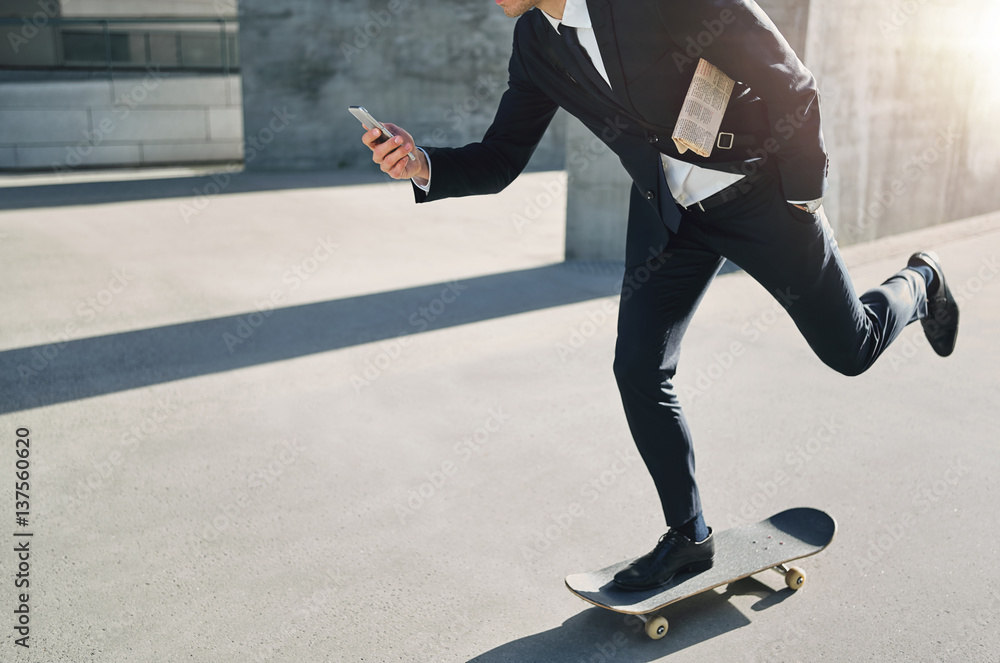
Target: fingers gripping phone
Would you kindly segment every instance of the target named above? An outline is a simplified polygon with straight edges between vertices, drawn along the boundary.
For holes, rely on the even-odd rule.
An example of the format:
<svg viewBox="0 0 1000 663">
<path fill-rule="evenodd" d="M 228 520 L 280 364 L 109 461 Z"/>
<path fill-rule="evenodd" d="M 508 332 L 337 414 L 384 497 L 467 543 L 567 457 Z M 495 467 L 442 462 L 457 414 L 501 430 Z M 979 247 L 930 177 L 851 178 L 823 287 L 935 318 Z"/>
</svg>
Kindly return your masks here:
<svg viewBox="0 0 1000 663">
<path fill-rule="evenodd" d="M 375 141 L 378 145 L 394 137 L 394 134 L 389 131 L 384 125 L 373 117 L 364 107 L 358 106 L 350 106 L 349 111 L 365 126 L 370 130 L 376 127 L 382 133 L 381 137 Z M 411 151 L 407 155 L 411 161 L 415 161 L 416 157 Z"/>
</svg>

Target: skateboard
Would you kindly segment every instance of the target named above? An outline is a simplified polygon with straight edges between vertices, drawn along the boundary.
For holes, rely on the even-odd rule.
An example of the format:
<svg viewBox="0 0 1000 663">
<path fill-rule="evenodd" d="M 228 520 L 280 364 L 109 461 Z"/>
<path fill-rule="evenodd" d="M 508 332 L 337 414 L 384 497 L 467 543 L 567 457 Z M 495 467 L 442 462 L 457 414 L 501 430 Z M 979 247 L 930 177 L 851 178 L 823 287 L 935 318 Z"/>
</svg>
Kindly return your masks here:
<svg viewBox="0 0 1000 663">
<path fill-rule="evenodd" d="M 836 522 L 829 514 L 813 508 L 794 508 L 776 514 L 760 522 L 742 525 L 713 534 L 715 541 L 714 567 L 698 573 L 678 573 L 666 586 L 642 591 L 628 591 L 618 588 L 612 581 L 614 575 L 634 560 L 629 559 L 597 571 L 566 576 L 565 584 L 572 593 L 591 604 L 619 613 L 638 616 L 644 622 L 647 635 L 653 639 L 661 639 L 668 631 L 668 621 L 657 611 L 677 601 L 770 569 L 783 573 L 787 587 L 796 591 L 804 585 L 806 575 L 801 568 L 785 566 L 789 562 L 819 553 L 829 545 L 836 531 Z"/>
</svg>

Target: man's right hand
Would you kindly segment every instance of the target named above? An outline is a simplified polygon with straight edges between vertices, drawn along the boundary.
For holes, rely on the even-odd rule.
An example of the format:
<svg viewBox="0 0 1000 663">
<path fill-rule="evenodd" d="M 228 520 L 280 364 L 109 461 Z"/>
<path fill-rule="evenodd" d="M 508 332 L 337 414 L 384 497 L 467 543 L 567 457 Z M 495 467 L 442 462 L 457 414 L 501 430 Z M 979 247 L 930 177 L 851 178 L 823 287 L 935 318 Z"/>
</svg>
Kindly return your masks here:
<svg viewBox="0 0 1000 663">
<path fill-rule="evenodd" d="M 374 162 L 380 165 L 381 170 L 395 179 L 405 179 L 416 178 L 424 183 L 429 179 L 430 173 L 426 156 L 421 150 L 417 150 L 410 134 L 401 128 L 391 123 L 385 123 L 385 127 L 394 134 L 394 138 L 379 144 L 375 142 L 382 133 L 377 129 L 372 129 L 364 134 L 362 140 L 372 151 Z M 407 155 L 412 151 L 417 160 L 410 160 Z"/>
</svg>

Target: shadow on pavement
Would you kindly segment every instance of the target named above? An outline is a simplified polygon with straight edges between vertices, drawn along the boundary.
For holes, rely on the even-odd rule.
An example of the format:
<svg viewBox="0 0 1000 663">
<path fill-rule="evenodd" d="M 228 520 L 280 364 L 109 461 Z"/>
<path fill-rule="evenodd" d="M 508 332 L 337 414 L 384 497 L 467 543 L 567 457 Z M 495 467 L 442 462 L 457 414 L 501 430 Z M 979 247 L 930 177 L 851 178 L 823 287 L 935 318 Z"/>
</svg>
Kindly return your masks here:
<svg viewBox="0 0 1000 663">
<path fill-rule="evenodd" d="M 617 663 L 649 663 L 752 623 L 729 599 L 735 595 L 750 595 L 762 598 L 752 609 L 760 610 L 780 602 L 793 592 L 786 589 L 777 591 L 752 577 L 730 583 L 724 592 L 710 590 L 669 605 L 660 612 L 669 621 L 669 631 L 662 639 L 654 641 L 645 636 L 642 623 L 638 618 L 595 607 L 589 608 L 565 621 L 560 627 L 515 640 L 470 659 L 468 663 L 525 663 L 530 662 L 561 663 L 578 663 L 582 661 L 613 661 Z"/>
<path fill-rule="evenodd" d="M 252 192 L 362 185 L 396 182 L 376 169 L 369 173 L 355 173 L 346 171 L 292 172 L 225 172 L 187 177 L 171 177 L 147 179 L 126 179 L 115 181 L 91 181 L 0 187 L 0 210 L 9 210 L 76 205 L 93 205 L 118 202 L 173 198 L 189 198 L 189 205 L 196 206 L 198 197 Z"/>
<path fill-rule="evenodd" d="M 0 377 L 4 382 L 0 413 L 12 412 L 320 353 L 363 344 L 614 295 L 619 292 L 623 268 L 613 263 L 574 263 L 570 262 L 304 305 L 256 310 L 236 315 L 67 341 L 54 337 L 50 343 L 0 352 Z M 330 377 L 348 382 L 347 375 Z"/>
<path fill-rule="evenodd" d="M 194 207 L 200 203 L 199 197 L 256 192 L 384 184 L 401 184 L 372 165 L 367 170 L 259 171 L 227 170 L 225 165 L 220 165 L 217 172 L 200 175 L 182 176 L 167 174 L 148 178 L 135 176 L 135 170 L 129 170 L 118 175 L 113 171 L 94 169 L 94 173 L 109 179 L 81 181 L 58 181 L 58 175 L 51 175 L 52 183 L 20 185 L 17 181 L 22 175 L 14 175 L 9 182 L 0 182 L 0 210 L 10 210 L 77 205 L 92 205 L 119 202 L 176 198 L 188 198 L 184 203 Z M 529 166 L 524 173 L 542 172 Z M 82 169 L 76 174 L 84 175 L 88 172 Z M 0 181 L 5 174 L 0 170 Z"/>
</svg>

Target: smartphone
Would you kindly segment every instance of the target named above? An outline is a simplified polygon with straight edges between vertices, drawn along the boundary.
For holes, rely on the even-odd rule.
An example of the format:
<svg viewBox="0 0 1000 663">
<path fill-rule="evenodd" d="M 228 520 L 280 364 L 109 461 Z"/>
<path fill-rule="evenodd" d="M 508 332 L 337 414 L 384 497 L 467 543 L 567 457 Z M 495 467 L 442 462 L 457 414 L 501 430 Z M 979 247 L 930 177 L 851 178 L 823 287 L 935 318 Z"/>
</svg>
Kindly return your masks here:
<svg viewBox="0 0 1000 663">
<path fill-rule="evenodd" d="M 380 122 L 374 118 L 368 110 L 360 106 L 350 106 L 349 111 L 369 130 L 374 128 L 378 128 L 382 135 L 380 139 L 375 141 L 379 144 L 394 137 L 394 135 Z M 407 154 L 411 161 L 416 161 L 416 156 L 411 152 Z"/>
</svg>

